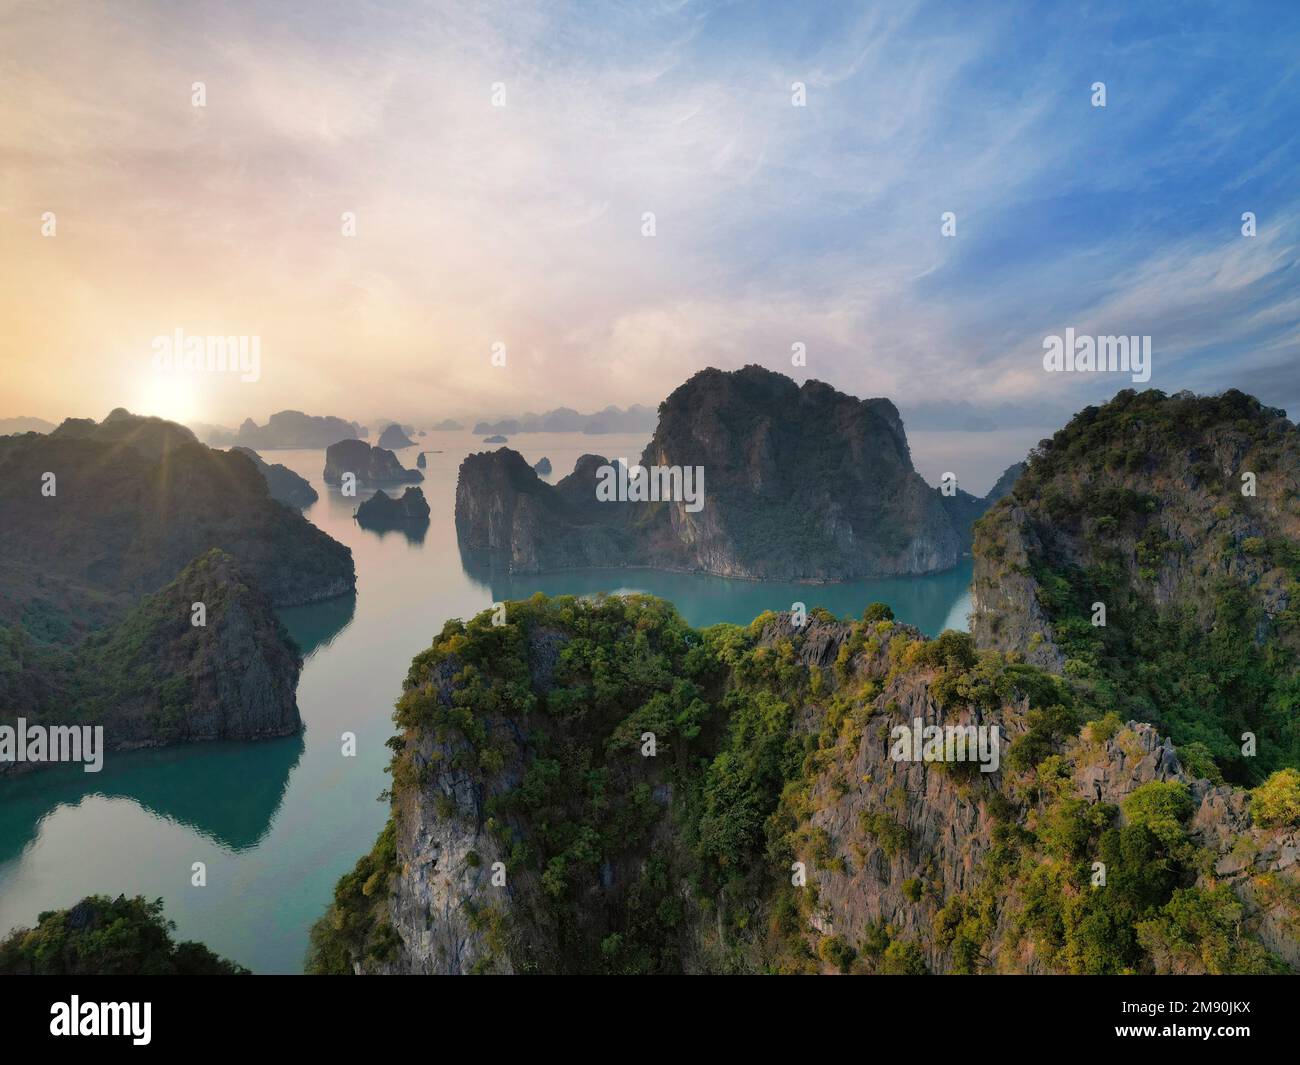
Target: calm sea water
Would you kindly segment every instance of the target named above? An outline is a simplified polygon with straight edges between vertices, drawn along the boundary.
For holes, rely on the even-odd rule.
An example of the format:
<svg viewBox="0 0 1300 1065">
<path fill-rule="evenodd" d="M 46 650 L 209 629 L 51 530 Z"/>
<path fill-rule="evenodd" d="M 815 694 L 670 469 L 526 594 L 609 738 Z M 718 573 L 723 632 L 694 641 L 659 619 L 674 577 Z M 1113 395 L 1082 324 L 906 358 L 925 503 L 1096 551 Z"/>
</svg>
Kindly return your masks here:
<svg viewBox="0 0 1300 1065">
<path fill-rule="evenodd" d="M 162 896 L 179 937 L 197 939 L 259 973 L 301 972 L 310 924 L 324 911 L 337 878 L 370 847 L 387 814 L 377 795 L 385 788 L 391 711 L 412 656 L 429 644 L 448 616 L 469 616 L 497 600 L 543 593 L 648 592 L 671 599 L 690 623 L 747 622 L 765 609 L 787 609 L 796 601 L 856 617 L 874 599 L 891 603 L 897 616 L 930 633 L 966 626 L 970 564 L 930 577 L 819 586 L 739 581 L 637 570 L 589 571 L 531 577 L 495 578 L 461 562 L 452 521 L 458 463 L 468 451 L 488 449 L 468 433 L 436 433 L 398 454 L 406 466 L 414 466 L 418 449 L 430 449 L 423 487 L 433 519 L 423 536 L 360 530 L 351 517 L 356 502 L 324 486 L 322 451 L 264 451 L 266 460 L 285 464 L 311 481 L 321 496 L 306 517 L 353 550 L 359 582 L 355 597 L 281 612 L 286 624 L 308 655 L 297 692 L 306 734 L 277 741 L 215 744 L 111 755 L 98 775 L 63 767 L 0 783 L 0 932 L 34 922 L 41 911 L 69 906 L 89 893 Z M 638 457 L 647 437 L 526 433 L 509 441 L 532 463 L 546 454 L 553 464 L 552 482 L 570 472 L 581 453 Z M 357 756 L 342 757 L 341 735 L 355 733 Z M 195 862 L 206 864 L 207 886 L 190 885 Z"/>
</svg>

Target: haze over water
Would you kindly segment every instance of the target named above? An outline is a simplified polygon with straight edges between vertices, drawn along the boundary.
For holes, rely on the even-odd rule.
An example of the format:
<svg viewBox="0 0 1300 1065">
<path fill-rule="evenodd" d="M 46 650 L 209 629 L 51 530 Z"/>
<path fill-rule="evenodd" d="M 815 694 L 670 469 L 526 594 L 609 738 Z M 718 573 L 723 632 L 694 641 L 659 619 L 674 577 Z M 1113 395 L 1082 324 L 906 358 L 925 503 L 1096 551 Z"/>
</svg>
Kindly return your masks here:
<svg viewBox="0 0 1300 1065">
<path fill-rule="evenodd" d="M 362 530 L 351 517 L 357 502 L 323 484 L 324 451 L 266 451 L 265 460 L 284 464 L 310 480 L 321 496 L 305 516 L 353 551 L 357 573 L 356 596 L 281 612 L 284 621 L 307 655 L 297 694 L 306 734 L 264 742 L 205 744 L 109 755 L 97 776 L 64 766 L 0 783 L 0 932 L 35 922 L 40 912 L 72 905 L 87 894 L 162 896 L 180 939 L 194 939 L 261 974 L 301 972 L 310 925 L 325 911 L 337 878 L 370 848 L 388 813 L 377 797 L 386 787 L 392 710 L 413 655 L 427 647 L 448 617 L 468 617 L 499 599 L 546 594 L 641 591 L 669 597 L 691 624 L 747 623 L 764 610 L 786 610 L 796 601 L 856 616 L 874 599 L 889 602 L 898 617 L 930 633 L 966 626 L 970 562 L 937 576 L 834 585 L 800 585 L 631 570 L 584 571 L 488 580 L 466 572 L 457 545 L 453 520 L 456 474 L 463 455 L 487 447 L 470 433 L 431 433 L 397 455 L 410 468 L 420 449 L 431 449 L 422 487 L 432 510 L 424 538 Z M 509 441 L 530 463 L 549 456 L 555 481 L 567 474 L 582 453 L 637 457 L 647 441 L 643 435 L 524 434 Z M 341 757 L 342 733 L 356 733 L 357 757 Z M 194 862 L 206 863 L 207 887 L 190 886 Z"/>
</svg>

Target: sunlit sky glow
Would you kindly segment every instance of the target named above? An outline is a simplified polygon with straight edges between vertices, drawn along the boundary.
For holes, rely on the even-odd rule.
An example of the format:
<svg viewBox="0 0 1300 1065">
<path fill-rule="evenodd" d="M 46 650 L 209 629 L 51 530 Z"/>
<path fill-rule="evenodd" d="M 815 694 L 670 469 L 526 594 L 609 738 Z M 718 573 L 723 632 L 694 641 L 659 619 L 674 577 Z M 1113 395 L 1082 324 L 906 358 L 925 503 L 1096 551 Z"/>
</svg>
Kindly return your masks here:
<svg viewBox="0 0 1300 1065">
<path fill-rule="evenodd" d="M 898 402 L 915 427 L 974 420 L 1048 425 L 1128 384 L 1111 376 L 1044 375 L 1042 336 L 1059 331 L 1153 335 L 1155 388 L 1208 391 L 1236 385 L 1299 414 L 1300 5 L 1071 4 L 405 3 L 119 3 L 0 4 L 0 416 L 103 416 L 112 406 L 231 425 L 287 407 L 365 420 L 385 415 L 413 422 L 658 401 L 698 368 L 754 363 Z M 152 337 L 177 330 L 261 337 L 261 379 L 162 380 L 150 367 Z M 940 236 L 941 212 L 957 212 L 957 237 Z M 1258 236 L 1240 235 L 1242 211 L 1258 214 Z M 807 108 L 791 107 L 791 82 L 807 84 Z M 1090 85 L 1105 81 L 1108 107 L 1091 107 Z M 789 366 L 793 342 L 807 344 L 807 368 Z M 357 237 L 340 235 L 342 212 L 357 213 Z M 57 237 L 41 236 L 42 213 L 57 215 Z M 191 106 L 194 81 L 206 83 L 207 107 Z M 644 211 L 656 213 L 657 236 L 640 235 Z M 507 367 L 489 363 L 496 341 L 507 344 Z M 506 107 L 491 106 L 495 82 L 505 83 Z"/>
</svg>

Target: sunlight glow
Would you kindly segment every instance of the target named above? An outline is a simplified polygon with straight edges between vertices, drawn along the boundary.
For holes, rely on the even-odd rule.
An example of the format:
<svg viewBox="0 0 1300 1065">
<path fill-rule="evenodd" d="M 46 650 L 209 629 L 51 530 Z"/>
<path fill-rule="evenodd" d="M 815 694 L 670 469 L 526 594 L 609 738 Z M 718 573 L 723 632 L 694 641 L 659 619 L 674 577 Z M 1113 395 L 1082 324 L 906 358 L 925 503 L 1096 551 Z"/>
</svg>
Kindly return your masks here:
<svg viewBox="0 0 1300 1065">
<path fill-rule="evenodd" d="M 161 417 L 183 424 L 196 420 L 200 410 L 197 382 L 192 375 L 149 371 L 138 381 L 128 406 L 133 414 Z"/>
</svg>

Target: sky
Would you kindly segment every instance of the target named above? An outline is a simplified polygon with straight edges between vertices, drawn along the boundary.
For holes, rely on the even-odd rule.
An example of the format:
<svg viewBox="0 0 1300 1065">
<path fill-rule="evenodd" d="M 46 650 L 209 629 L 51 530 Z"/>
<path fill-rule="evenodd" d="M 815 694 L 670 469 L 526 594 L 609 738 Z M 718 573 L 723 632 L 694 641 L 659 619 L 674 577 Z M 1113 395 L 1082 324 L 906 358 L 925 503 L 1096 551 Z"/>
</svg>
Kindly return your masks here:
<svg viewBox="0 0 1300 1065">
<path fill-rule="evenodd" d="M 286 407 L 360 420 L 432 421 L 658 402 L 698 369 L 755 364 L 898 403 L 910 429 L 976 431 L 1062 424 L 1072 412 L 1129 386 L 1209 392 L 1236 386 L 1300 415 L 1300 182 L 1300 3 L 1112 3 L 556 3 L 192 2 L 0 3 L 0 416 L 102 417 L 113 407 L 230 426 Z M 1152 378 L 1043 371 L 1044 337 L 1066 331 L 1152 337 Z M 258 377 L 159 369 L 154 341 L 176 333 L 257 338 Z"/>
</svg>

